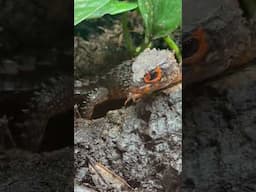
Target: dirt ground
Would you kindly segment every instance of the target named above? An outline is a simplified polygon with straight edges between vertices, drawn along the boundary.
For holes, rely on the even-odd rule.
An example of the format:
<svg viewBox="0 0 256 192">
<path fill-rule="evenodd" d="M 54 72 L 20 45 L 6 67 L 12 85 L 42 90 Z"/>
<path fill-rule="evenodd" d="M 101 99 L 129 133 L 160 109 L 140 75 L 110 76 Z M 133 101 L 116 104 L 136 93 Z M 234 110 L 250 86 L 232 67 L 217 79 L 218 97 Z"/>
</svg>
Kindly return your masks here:
<svg viewBox="0 0 256 192">
<path fill-rule="evenodd" d="M 16 149 L 9 150 L 4 152 L 1 152 L 0 157 L 0 191 L 3 192 L 32 192 L 36 191 L 40 192 L 63 191 L 73 191 L 73 148 L 65 148 L 55 151 L 37 154 Z"/>
</svg>

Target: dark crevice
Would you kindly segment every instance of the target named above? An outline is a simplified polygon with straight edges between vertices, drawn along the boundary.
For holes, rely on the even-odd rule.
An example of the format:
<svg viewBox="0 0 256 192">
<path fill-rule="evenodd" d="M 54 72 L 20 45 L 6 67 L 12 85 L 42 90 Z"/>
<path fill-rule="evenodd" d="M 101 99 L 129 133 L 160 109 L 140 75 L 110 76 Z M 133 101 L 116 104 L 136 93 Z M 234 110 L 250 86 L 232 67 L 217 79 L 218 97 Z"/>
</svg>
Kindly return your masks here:
<svg viewBox="0 0 256 192">
<path fill-rule="evenodd" d="M 240 9 L 242 10 L 243 17 L 247 18 L 248 19 L 252 18 L 255 14 L 256 7 L 256 3 L 255 0 L 241 0 L 237 1 L 239 2 Z"/>
<path fill-rule="evenodd" d="M 20 136 L 23 132 L 23 130 L 21 130 L 17 127 L 17 123 L 21 123 L 26 121 L 30 117 L 22 112 L 22 109 L 27 109 L 28 107 L 29 98 L 31 98 L 32 94 L 30 91 L 25 93 L 20 93 L 17 101 L 17 94 L 6 93 L 2 93 L 0 100 L 0 107 L 1 105 L 0 114 L 0 118 L 7 117 L 8 123 L 5 129 L 0 131 L 3 135 L 3 139 L 1 141 L 5 148 L 14 148 L 12 147 L 22 148 L 22 141 L 19 140 Z M 73 110 L 72 110 L 65 113 L 55 116 L 49 120 L 42 143 L 41 148 L 39 152 L 44 151 L 50 151 L 73 145 Z M 10 139 L 14 139 L 15 145 L 12 144 Z"/>
<path fill-rule="evenodd" d="M 17 100 L 17 95 L 12 93 L 8 93 L 7 91 L 3 92 L 0 92 L 1 97 L 0 98 L 0 107 L 1 105 L 0 112 L 0 117 L 4 116 L 2 115 L 12 116 L 16 116 L 20 115 L 21 112 L 20 111 L 21 109 L 25 109 L 28 107 L 27 104 L 29 100 L 29 99 L 32 95 L 32 93 L 30 92 L 23 93 L 19 93 L 19 97 Z"/>
<path fill-rule="evenodd" d="M 50 119 L 47 126 L 41 146 L 40 151 L 38 152 L 51 151 L 63 148 L 69 146 L 73 146 L 74 141 L 73 122 L 74 122 L 73 117 L 73 110 L 71 110 L 67 112 L 62 114 L 57 115 Z"/>
<path fill-rule="evenodd" d="M 123 107 L 125 102 L 126 98 L 120 98 L 118 99 L 112 99 L 108 100 L 96 105 L 94 108 L 93 115 L 92 113 L 91 119 L 95 119 L 103 117 L 107 114 L 108 111 L 113 110 L 119 109 Z"/>
</svg>

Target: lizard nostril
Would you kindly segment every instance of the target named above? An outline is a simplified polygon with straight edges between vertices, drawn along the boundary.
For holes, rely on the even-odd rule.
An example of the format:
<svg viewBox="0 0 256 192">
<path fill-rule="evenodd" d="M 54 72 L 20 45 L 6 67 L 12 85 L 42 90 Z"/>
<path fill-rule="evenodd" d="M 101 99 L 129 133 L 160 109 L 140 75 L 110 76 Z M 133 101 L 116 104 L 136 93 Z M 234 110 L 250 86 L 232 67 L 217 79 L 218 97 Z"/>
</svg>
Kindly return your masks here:
<svg viewBox="0 0 256 192">
<path fill-rule="evenodd" d="M 69 136 L 73 134 L 73 121 L 74 123 L 73 117 L 73 113 L 74 115 L 73 109 L 70 109 L 69 111 L 58 114 L 49 119 L 45 132 L 43 136 L 41 145 L 40 146 L 39 152 L 51 151 L 63 148 L 63 147 L 72 146 L 74 142 L 72 137 Z"/>
<path fill-rule="evenodd" d="M 208 51 L 208 43 L 206 37 L 205 31 L 200 27 L 195 31 L 193 32 L 191 37 L 189 39 L 185 39 L 182 44 L 183 48 L 183 63 L 186 64 L 194 64 L 200 62 L 206 55 Z"/>
</svg>

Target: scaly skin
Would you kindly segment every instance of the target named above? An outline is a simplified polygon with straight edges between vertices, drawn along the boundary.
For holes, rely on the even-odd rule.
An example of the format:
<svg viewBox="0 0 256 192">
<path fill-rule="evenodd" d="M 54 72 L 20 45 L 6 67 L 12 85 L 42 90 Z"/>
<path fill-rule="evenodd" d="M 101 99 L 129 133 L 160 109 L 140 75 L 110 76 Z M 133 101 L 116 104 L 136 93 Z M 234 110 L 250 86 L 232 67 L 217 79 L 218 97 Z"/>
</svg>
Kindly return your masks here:
<svg viewBox="0 0 256 192">
<path fill-rule="evenodd" d="M 131 100 L 134 102 L 136 102 L 147 95 L 151 94 L 154 92 L 166 89 L 180 82 L 181 82 L 181 76 L 182 78 L 180 66 L 177 62 L 173 53 L 167 50 L 147 49 L 137 57 L 134 62 L 132 67 L 133 73 L 133 82 L 129 89 L 129 94 L 126 103 L 127 103 Z"/>
<path fill-rule="evenodd" d="M 18 141 L 19 146 L 32 151 L 37 151 L 40 149 L 41 145 L 45 132 L 48 122 L 51 118 L 59 114 L 64 113 L 72 109 L 73 105 L 73 93 L 72 88 L 73 80 L 72 76 L 65 76 L 61 75 L 61 76 L 52 77 L 43 83 L 38 91 L 35 91 L 33 96 L 30 100 L 28 104 L 28 108 L 23 111 L 26 118 L 26 120 L 17 126 L 22 130 L 22 134 L 18 134 L 15 140 Z M 61 133 L 61 126 L 60 131 Z"/>
<path fill-rule="evenodd" d="M 0 103 L 1 107 L 0 114 L 0 118 L 7 117 L 8 127 L 18 147 L 22 147 L 32 150 L 37 150 L 40 146 L 45 129 L 49 119 L 61 112 L 72 109 L 73 102 L 69 102 L 73 96 L 72 65 L 73 55 L 65 53 L 72 51 L 67 49 L 72 46 L 72 39 L 69 38 L 73 31 L 68 29 L 68 25 L 73 27 L 73 20 L 72 16 L 73 2 L 68 0 L 41 1 L 29 0 L 0 0 L 0 96 Z"/>
<path fill-rule="evenodd" d="M 235 0 L 215 1 L 211 0 L 205 1 L 185 0 L 183 3 L 183 9 L 186 14 L 183 21 L 183 30 L 184 34 L 183 43 L 183 85 L 188 85 L 192 83 L 205 80 L 220 74 L 227 70 L 247 63 L 251 60 L 255 58 L 256 46 L 256 38 L 255 21 L 251 18 L 246 18 L 241 14 L 243 13 L 239 6 L 239 2 Z M 189 40 L 194 39 L 194 45 L 197 41 L 198 47 L 193 50 L 193 43 L 189 42 Z"/>
<path fill-rule="evenodd" d="M 83 80 L 86 82 L 85 85 L 79 86 L 75 85 L 75 103 L 77 103 L 82 117 L 87 119 L 91 119 L 95 106 L 109 100 L 121 99 L 125 98 L 128 93 L 127 90 L 131 82 L 130 73 L 131 75 L 131 61 L 127 61 L 111 69 L 110 71 L 98 74 L 98 76 L 87 77 Z"/>
<path fill-rule="evenodd" d="M 0 101 L 1 106 L 5 106 L 5 109 L 1 109 L 1 116 L 6 116 L 8 120 L 8 132 L 12 133 L 12 135 L 9 134 L 7 140 L 12 140 L 12 147 L 21 147 L 33 151 L 37 151 L 40 147 L 48 122 L 52 117 L 70 110 L 73 108 L 73 80 L 71 72 L 66 72 L 62 69 L 66 66 L 63 62 L 60 68 L 59 64 L 54 58 L 53 61 L 45 60 L 41 60 L 35 55 L 29 57 L 22 55 L 19 56 L 13 57 L 0 60 L 0 92 L 1 96 Z M 42 65 L 45 61 L 45 66 Z M 59 69 L 57 74 L 56 69 Z M 66 57 L 64 54 L 62 57 Z"/>
<path fill-rule="evenodd" d="M 147 49 L 136 58 L 134 62 L 130 61 L 125 62 L 113 68 L 107 73 L 99 75 L 99 78 L 95 77 L 85 86 L 75 88 L 75 98 L 80 105 L 79 107 L 82 112 L 81 116 L 84 118 L 91 119 L 95 106 L 110 100 L 121 99 L 125 100 L 124 105 L 131 101 L 136 102 L 146 96 L 158 91 L 163 90 L 171 86 L 181 82 L 181 73 L 180 64 L 177 63 L 173 53 L 167 50 L 159 50 L 153 49 L 151 50 Z"/>
</svg>

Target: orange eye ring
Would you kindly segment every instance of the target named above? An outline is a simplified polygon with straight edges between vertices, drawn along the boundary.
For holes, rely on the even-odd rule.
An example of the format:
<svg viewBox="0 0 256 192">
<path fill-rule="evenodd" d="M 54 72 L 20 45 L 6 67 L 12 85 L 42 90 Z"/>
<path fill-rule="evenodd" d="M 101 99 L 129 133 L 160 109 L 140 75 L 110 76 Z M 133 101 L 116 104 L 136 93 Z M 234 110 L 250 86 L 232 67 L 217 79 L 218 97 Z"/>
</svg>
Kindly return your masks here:
<svg viewBox="0 0 256 192">
<path fill-rule="evenodd" d="M 194 64 L 200 62 L 206 55 L 208 51 L 208 43 L 207 43 L 205 31 L 201 28 L 203 27 L 199 27 L 197 30 L 192 33 L 192 38 L 196 39 L 198 41 L 199 45 L 199 47 L 195 54 L 187 58 L 183 59 L 183 63 L 186 64 Z"/>
<path fill-rule="evenodd" d="M 144 77 L 144 82 L 147 83 L 155 83 L 161 80 L 162 76 L 162 71 L 160 67 L 158 65 L 153 71 L 149 72 L 148 71 Z M 152 74 L 155 73 L 155 75 Z"/>
</svg>

